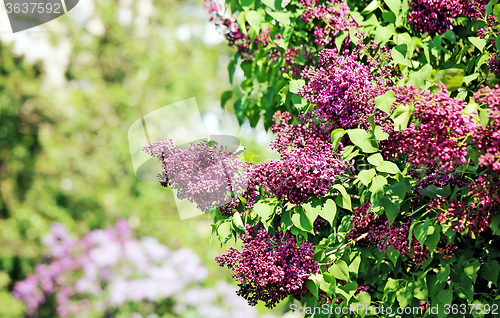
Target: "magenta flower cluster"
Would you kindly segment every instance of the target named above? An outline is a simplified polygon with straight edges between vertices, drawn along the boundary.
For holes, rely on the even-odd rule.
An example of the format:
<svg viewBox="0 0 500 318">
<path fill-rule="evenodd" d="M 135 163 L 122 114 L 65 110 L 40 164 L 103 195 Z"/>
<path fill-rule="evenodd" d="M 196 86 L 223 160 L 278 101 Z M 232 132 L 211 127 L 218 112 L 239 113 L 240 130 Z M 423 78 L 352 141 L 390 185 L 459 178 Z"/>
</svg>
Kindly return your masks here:
<svg viewBox="0 0 500 318">
<path fill-rule="evenodd" d="M 436 211 L 437 215 L 436 218 L 438 222 L 447 224 L 455 231 L 460 232 L 466 230 L 479 234 L 484 231 L 489 227 L 491 218 L 499 213 L 500 205 L 500 178 L 485 174 L 480 176 L 473 182 L 468 185 L 473 201 L 469 203 L 451 201 L 447 198 L 435 199 L 428 205 L 428 210 Z"/>
<path fill-rule="evenodd" d="M 277 112 L 274 117 L 275 121 L 280 120 L 270 128 L 276 135 L 275 140 L 271 145 L 280 155 L 280 160 L 261 163 L 252 167 L 251 178 L 252 182 L 263 187 L 266 192 L 278 198 L 283 198 L 292 203 L 300 203 L 315 195 L 321 196 L 327 193 L 335 181 L 335 176 L 346 170 L 346 163 L 334 152 L 330 143 L 319 135 L 314 132 L 313 123 L 289 125 L 288 122 L 291 118 L 287 112 L 283 113 Z"/>
<path fill-rule="evenodd" d="M 458 16 L 465 16 L 475 19 L 484 14 L 484 6 L 490 1 L 486 0 L 412 0 L 410 4 L 410 11 L 408 15 L 408 20 L 418 32 L 424 33 L 426 32 L 433 33 L 437 32 L 441 34 L 452 28 L 452 19 Z"/>
<path fill-rule="evenodd" d="M 488 115 L 490 123 L 484 129 L 481 125 L 474 135 L 474 140 L 477 145 L 478 150 L 482 153 L 479 159 L 479 165 L 486 167 L 498 174 L 500 174 L 500 86 L 497 84 L 493 90 L 486 86 L 474 94 L 474 98 L 477 102 L 486 104 L 488 108 Z"/>
<path fill-rule="evenodd" d="M 244 235 L 239 235 L 243 243 L 241 252 L 234 248 L 230 248 L 227 253 L 216 257 L 216 261 L 222 266 L 226 266 L 232 270 L 232 275 L 239 284 L 240 289 L 238 294 L 246 299 L 250 305 L 256 305 L 259 300 L 265 302 L 266 307 L 273 308 L 276 304 L 290 295 L 300 299 L 307 291 L 305 282 L 310 275 L 319 272 L 318 263 L 311 257 L 314 251 L 311 243 L 304 241 L 298 247 L 294 237 L 290 234 L 277 233 L 273 236 L 269 235 L 262 226 L 253 227 L 247 224 Z"/>
<path fill-rule="evenodd" d="M 382 66 L 378 57 L 369 59 L 369 65 L 357 61 L 360 49 L 368 49 L 368 47 L 359 47 L 349 55 L 339 55 L 336 50 L 326 49 L 320 52 L 320 63 L 317 68 L 309 67 L 303 71 L 302 75 L 308 82 L 300 89 L 299 95 L 316 105 L 315 109 L 317 117 L 335 125 L 346 129 L 360 127 L 365 128 L 369 127 L 367 119 L 372 115 L 375 109 L 374 98 L 386 92 L 385 86 L 390 82 L 389 77 L 394 76 L 390 65 Z"/>
<path fill-rule="evenodd" d="M 477 128 L 477 124 L 473 120 L 472 116 L 462 116 L 465 102 L 449 96 L 448 92 L 444 86 L 434 94 L 429 91 L 421 92 L 412 86 L 394 88 L 397 99 L 396 104 L 401 104 L 413 107 L 413 119 L 407 128 L 400 132 L 393 132 L 387 141 L 383 142 L 385 156 L 389 158 L 396 158 L 399 154 L 406 153 L 408 162 L 415 168 L 432 167 L 438 163 L 441 170 L 452 171 L 458 166 L 467 162 L 467 140 Z"/>
<path fill-rule="evenodd" d="M 216 144 L 212 145 L 205 141 L 194 142 L 182 147 L 175 147 L 174 142 L 170 141 L 151 143 L 143 148 L 147 153 L 158 158 L 162 164 L 164 171 L 159 181 L 165 186 L 170 186 L 177 191 L 177 197 L 197 204 L 197 208 L 205 213 L 233 201 L 233 198 L 245 191 L 248 183 L 247 175 L 243 172 L 246 164 L 238 160 L 235 153 L 226 149 L 223 145 Z"/>
<path fill-rule="evenodd" d="M 429 250 L 425 245 L 422 249 L 421 243 L 412 235 L 411 246 L 408 239 L 410 231 L 410 227 L 413 220 L 409 218 L 406 222 L 398 224 L 395 221 L 391 226 L 385 214 L 377 217 L 371 209 L 371 202 L 366 202 L 355 210 L 350 222 L 353 228 L 347 233 L 346 240 L 355 239 L 368 232 L 367 237 L 359 241 L 358 244 L 369 246 L 376 245 L 380 251 L 387 253 L 390 248 L 396 250 L 403 256 L 410 257 L 416 264 L 420 264 L 429 259 Z"/>
<path fill-rule="evenodd" d="M 321 3 L 319 0 L 300 0 L 300 3 L 305 9 L 302 15 L 302 19 L 306 24 L 310 22 L 319 22 L 320 26 L 315 25 L 313 29 L 314 30 L 315 42 L 318 46 L 326 46 L 333 43 L 336 36 L 340 31 L 355 29 L 358 27 L 353 18 L 349 15 L 350 11 L 348 4 L 344 1 L 340 0 L 328 0 Z"/>
</svg>

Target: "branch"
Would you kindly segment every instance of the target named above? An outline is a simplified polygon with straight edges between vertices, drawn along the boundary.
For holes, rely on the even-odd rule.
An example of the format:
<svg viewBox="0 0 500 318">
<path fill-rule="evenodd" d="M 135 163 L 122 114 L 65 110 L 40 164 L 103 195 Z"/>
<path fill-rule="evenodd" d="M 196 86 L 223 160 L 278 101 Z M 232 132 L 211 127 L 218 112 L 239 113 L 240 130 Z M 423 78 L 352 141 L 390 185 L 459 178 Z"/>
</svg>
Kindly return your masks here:
<svg viewBox="0 0 500 318">
<path fill-rule="evenodd" d="M 359 241 L 367 237 L 369 233 L 365 233 L 355 239 L 325 254 L 325 256 L 328 256 L 336 253 L 341 250 L 345 249 L 346 247 L 354 245 Z"/>
</svg>

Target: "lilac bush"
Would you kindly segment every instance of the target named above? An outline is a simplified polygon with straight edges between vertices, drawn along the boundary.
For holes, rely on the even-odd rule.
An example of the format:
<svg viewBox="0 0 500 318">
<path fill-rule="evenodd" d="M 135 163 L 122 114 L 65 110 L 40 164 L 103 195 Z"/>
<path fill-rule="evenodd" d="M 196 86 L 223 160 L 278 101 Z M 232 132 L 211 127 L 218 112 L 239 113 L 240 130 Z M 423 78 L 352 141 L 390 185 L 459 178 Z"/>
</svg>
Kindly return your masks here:
<svg viewBox="0 0 500 318">
<path fill-rule="evenodd" d="M 197 255 L 187 248 L 182 248 L 174 251 L 151 237 L 136 238 L 125 220 L 119 220 L 115 227 L 102 230 L 94 230 L 79 240 L 72 238 L 61 224 L 55 222 L 51 228 L 52 233 L 43 240 L 48 250 L 47 261 L 36 265 L 35 272 L 15 285 L 13 295 L 23 301 L 26 305 L 28 317 L 36 317 L 38 310 L 50 297 L 54 296 L 57 314 L 62 317 L 102 317 L 103 313 L 109 315 L 142 309 L 144 314 L 155 314 L 167 300 L 173 303 L 169 310 L 172 315 L 183 316 L 190 314 L 197 316 L 218 318 L 231 317 L 231 313 L 239 312 L 242 317 L 254 318 L 258 316 L 257 311 L 247 305 L 244 300 L 236 296 L 236 286 L 220 281 L 213 288 L 201 287 L 208 274 Z M 151 304 L 143 309 L 140 304 Z M 135 312 L 134 317 L 139 317 L 141 313 Z"/>
</svg>

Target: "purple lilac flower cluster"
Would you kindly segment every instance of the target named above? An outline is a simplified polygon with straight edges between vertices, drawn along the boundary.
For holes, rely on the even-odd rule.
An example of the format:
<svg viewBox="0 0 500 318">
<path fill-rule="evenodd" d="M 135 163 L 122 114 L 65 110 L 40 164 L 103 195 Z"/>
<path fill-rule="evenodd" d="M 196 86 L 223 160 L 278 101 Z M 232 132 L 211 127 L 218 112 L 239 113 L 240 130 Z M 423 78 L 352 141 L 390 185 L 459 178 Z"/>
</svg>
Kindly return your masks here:
<svg viewBox="0 0 500 318">
<path fill-rule="evenodd" d="M 339 0 L 327 0 L 323 3 L 319 4 L 319 0 L 300 0 L 300 3 L 305 9 L 301 19 L 307 24 L 312 21 L 318 20 L 323 27 L 314 26 L 315 43 L 319 46 L 326 46 L 334 42 L 336 35 L 341 31 L 359 28 L 358 27 L 353 18 L 349 15 L 350 11 L 349 7 L 345 1 Z"/>
<path fill-rule="evenodd" d="M 488 87 L 484 87 L 473 95 L 476 102 L 488 104 L 488 111 L 490 123 L 485 129 L 481 125 L 474 134 L 474 141 L 477 145 L 478 150 L 482 152 L 482 154 L 479 159 L 479 165 L 486 167 L 498 174 L 500 174 L 500 86 L 497 84 L 493 90 Z"/>
<path fill-rule="evenodd" d="M 436 219 L 441 223 L 447 224 L 454 230 L 460 232 L 466 229 L 478 234 L 487 229 L 490 224 L 491 217 L 499 213 L 500 203 L 500 178 L 485 174 L 478 177 L 475 181 L 468 185 L 471 194 L 474 200 L 468 204 L 460 202 L 455 202 L 445 198 L 438 199 L 434 199 L 432 203 L 428 205 L 428 210 L 436 211 L 437 215 Z"/>
<path fill-rule="evenodd" d="M 330 143 L 315 133 L 313 125 L 301 124 L 289 125 L 288 122 L 291 118 L 288 112 L 277 112 L 274 116 L 275 121 L 281 119 L 270 128 L 276 135 L 275 140 L 271 145 L 281 156 L 280 160 L 255 165 L 252 169 L 252 182 L 263 187 L 266 192 L 278 198 L 284 198 L 292 203 L 300 203 L 315 195 L 321 196 L 327 193 L 335 180 L 335 176 L 346 170 L 345 162 L 334 152 Z"/>
<path fill-rule="evenodd" d="M 350 167 L 348 163 L 340 159 L 339 155 L 334 153 L 331 147 L 329 132 L 316 123 L 309 113 L 299 115 L 297 124 L 291 125 L 288 122 L 291 118 L 288 112 L 282 113 L 278 111 L 273 118 L 276 123 L 270 128 L 275 134 L 275 140 L 271 145 L 281 156 L 280 160 L 260 163 L 258 164 L 248 163 L 244 179 L 248 180 L 247 189 L 241 196 L 244 200 L 244 211 L 252 211 L 256 197 L 261 193 L 257 190 L 261 187 L 267 192 L 266 196 L 275 196 L 286 200 L 292 203 L 300 203 L 315 195 L 325 195 L 335 180 L 335 176 L 345 171 Z M 231 216 L 242 201 L 238 196 L 234 201 L 228 203 L 220 208 L 222 215 Z"/>
<path fill-rule="evenodd" d="M 409 219 L 405 222 L 398 225 L 395 221 L 391 226 L 385 214 L 380 216 L 376 217 L 374 213 L 370 208 L 371 202 L 366 202 L 355 210 L 350 222 L 353 227 L 346 236 L 346 240 L 356 239 L 363 234 L 368 233 L 367 237 L 359 241 L 358 244 L 369 246 L 376 245 L 380 251 L 387 252 L 390 247 L 405 256 L 411 257 L 416 264 L 420 264 L 429 259 L 430 252 L 427 246 L 422 246 L 420 242 L 412 235 L 411 246 L 408 239 L 411 224 L 413 220 Z M 449 257 L 455 248 L 440 241 L 443 246 L 435 252 L 442 253 L 444 257 Z"/>
<path fill-rule="evenodd" d="M 485 6 L 489 1 L 487 0 L 446 0 L 442 1 L 434 0 L 412 0 L 410 4 L 410 11 L 408 15 L 408 20 L 418 32 L 424 33 L 427 32 L 432 33 L 437 32 L 441 34 L 452 28 L 452 19 L 458 16 L 465 16 L 475 19 L 484 14 Z"/>
<path fill-rule="evenodd" d="M 234 248 L 230 248 L 227 253 L 216 257 L 216 261 L 222 266 L 226 266 L 232 270 L 232 275 L 239 283 L 240 290 L 238 294 L 246 299 L 250 305 L 256 305 L 259 300 L 264 301 L 267 308 L 273 308 L 278 302 L 291 295 L 299 299 L 307 292 L 305 282 L 311 274 L 318 273 L 319 267 L 316 261 L 312 258 L 313 248 L 311 243 L 303 241 L 298 248 L 294 237 L 290 234 L 278 233 L 274 236 L 269 235 L 262 226 L 253 227 L 247 224 L 245 234 L 239 236 L 243 242 L 241 252 Z"/>
<path fill-rule="evenodd" d="M 445 171 L 453 171 L 455 167 L 467 162 L 466 139 L 477 129 L 477 125 L 473 120 L 472 116 L 463 117 L 462 112 L 464 108 L 465 102 L 449 96 L 448 92 L 444 86 L 434 94 L 429 91 L 421 92 L 412 86 L 395 88 L 396 98 L 395 105 L 409 105 L 414 107 L 413 120 L 406 129 L 400 132 L 393 131 L 388 140 L 383 142 L 384 154 L 387 158 L 395 158 L 400 154 L 404 153 L 408 154 L 407 160 L 412 164 L 414 168 L 431 167 L 436 165 L 436 159 L 439 159 L 439 168 Z"/>
<path fill-rule="evenodd" d="M 368 117 L 372 115 L 375 109 L 374 98 L 386 92 L 386 87 L 398 73 L 391 64 L 383 64 L 382 60 L 388 55 L 386 48 L 381 48 L 381 52 L 374 57 L 368 56 L 368 64 L 356 61 L 361 55 L 362 50 L 374 49 L 375 44 L 371 42 L 371 46 L 359 45 L 348 54 L 339 55 L 336 49 L 326 49 L 320 52 L 320 64 L 315 70 L 312 66 L 303 70 L 302 75 L 308 82 L 299 91 L 299 95 L 316 105 L 316 116 L 338 127 L 347 129 L 360 127 L 369 128 Z M 383 117 L 379 110 L 376 118 Z"/>
<path fill-rule="evenodd" d="M 204 212 L 224 205 L 233 201 L 233 197 L 245 192 L 248 182 L 247 176 L 244 172 L 245 163 L 238 161 L 235 153 L 226 149 L 223 145 L 211 145 L 205 141 L 194 142 L 184 147 L 178 147 L 171 141 L 155 142 L 143 147 L 147 153 L 158 158 L 162 163 L 164 171 L 160 178 L 162 186 L 170 186 L 177 191 L 177 198 L 186 199 L 197 204 L 197 208 Z"/>
</svg>

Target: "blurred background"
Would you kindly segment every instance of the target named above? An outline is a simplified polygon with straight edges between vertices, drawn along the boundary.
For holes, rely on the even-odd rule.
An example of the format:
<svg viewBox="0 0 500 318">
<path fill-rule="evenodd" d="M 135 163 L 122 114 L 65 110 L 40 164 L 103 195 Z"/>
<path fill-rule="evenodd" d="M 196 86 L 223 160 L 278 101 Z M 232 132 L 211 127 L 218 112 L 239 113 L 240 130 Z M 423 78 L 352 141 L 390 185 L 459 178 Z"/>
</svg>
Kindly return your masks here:
<svg viewBox="0 0 500 318">
<path fill-rule="evenodd" d="M 214 288 L 220 282 L 233 283 L 229 270 L 218 267 L 214 260 L 215 256 L 226 251 L 228 247 L 220 248 L 216 238 L 210 243 L 211 219 L 205 215 L 181 221 L 172 192 L 156 183 L 142 182 L 135 177 L 130 156 L 127 133 L 131 124 L 149 112 L 176 102 L 195 97 L 206 127 L 230 127 L 240 135 L 243 145 L 263 158 L 272 156 L 268 146 L 271 136 L 260 126 L 253 130 L 246 122 L 240 130 L 230 109 L 227 114 L 220 109 L 220 96 L 223 91 L 231 89 L 226 68 L 233 53 L 211 23 L 202 1 L 146 0 L 81 0 L 77 7 L 64 16 L 32 29 L 12 34 L 4 5 L 0 3 L 0 317 L 57 317 L 56 300 L 45 299 L 40 310 L 28 313 L 26 304 L 11 295 L 15 285 L 33 274 L 37 265 L 51 263 L 49 246 L 42 241 L 51 231 L 51 223 L 58 222 L 66 228 L 69 236 L 80 239 L 93 230 L 112 228 L 118 220 L 124 219 L 137 238 L 152 237 L 173 251 L 186 247 L 197 255 L 208 275 L 194 287 Z M 113 311 L 95 313 L 95 317 L 188 317 L 187 313 L 172 310 L 173 305 L 157 300 L 164 305 L 144 308 L 138 305 L 117 306 Z M 247 317 L 255 317 L 268 311 L 259 307 Z M 282 316 L 283 307 L 273 311 L 273 316 Z M 190 312 L 189 317 L 198 317 L 202 314 Z M 90 317 L 89 313 L 78 317 Z"/>
</svg>

